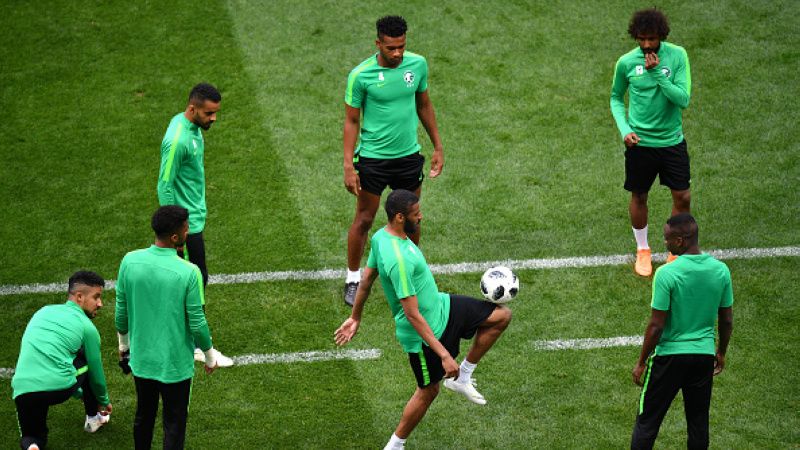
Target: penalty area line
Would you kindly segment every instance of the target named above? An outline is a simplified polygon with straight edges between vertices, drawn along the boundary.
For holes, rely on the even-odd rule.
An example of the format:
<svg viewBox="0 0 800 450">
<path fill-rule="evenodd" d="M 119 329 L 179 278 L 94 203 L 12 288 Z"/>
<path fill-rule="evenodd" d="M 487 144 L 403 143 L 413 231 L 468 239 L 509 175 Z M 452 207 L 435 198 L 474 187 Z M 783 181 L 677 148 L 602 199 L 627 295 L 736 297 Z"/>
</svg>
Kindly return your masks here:
<svg viewBox="0 0 800 450">
<path fill-rule="evenodd" d="M 480 273 L 490 267 L 501 265 L 507 266 L 513 270 L 536 269 L 583 268 L 631 264 L 634 260 L 633 253 L 623 255 L 587 256 L 517 260 L 512 259 L 480 262 L 467 262 L 448 264 L 430 264 L 431 271 L 435 274 L 447 274 Z M 245 284 L 262 282 L 296 280 L 301 281 L 344 279 L 345 270 L 324 269 L 313 271 L 306 270 L 263 272 L 250 272 L 234 274 L 214 274 L 209 277 L 209 284 Z M 785 257 L 800 257 L 800 245 L 768 248 L 741 248 L 709 250 L 708 253 L 719 259 L 743 259 Z M 18 285 L 0 285 L 0 296 L 39 293 L 55 293 L 66 292 L 66 282 L 58 283 L 38 283 Z M 665 262 L 667 253 L 657 253 L 653 255 L 653 262 Z M 104 287 L 108 290 L 115 289 L 115 280 L 109 280 Z"/>
<path fill-rule="evenodd" d="M 355 361 L 359 361 L 379 359 L 382 354 L 381 349 L 356 349 L 321 351 L 313 351 L 289 353 L 259 354 L 248 354 L 232 357 L 235 366 L 242 366 L 258 364 L 301 363 L 328 361 L 339 361 L 344 360 Z M 0 368 L 0 379 L 7 379 L 12 377 L 14 373 L 14 368 Z"/>
</svg>

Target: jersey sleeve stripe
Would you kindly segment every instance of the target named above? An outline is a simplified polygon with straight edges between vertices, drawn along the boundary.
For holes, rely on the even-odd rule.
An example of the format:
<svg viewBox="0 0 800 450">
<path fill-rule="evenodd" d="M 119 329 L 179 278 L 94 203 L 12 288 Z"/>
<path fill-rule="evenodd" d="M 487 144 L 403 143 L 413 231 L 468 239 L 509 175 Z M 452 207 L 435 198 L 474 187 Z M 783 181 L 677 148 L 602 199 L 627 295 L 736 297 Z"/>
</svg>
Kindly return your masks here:
<svg viewBox="0 0 800 450">
<path fill-rule="evenodd" d="M 392 245 L 398 265 L 399 275 L 401 282 L 401 288 L 403 294 L 401 298 L 405 298 L 410 296 L 410 292 L 408 286 L 406 269 L 404 260 L 400 249 L 396 240 L 392 240 Z"/>
<path fill-rule="evenodd" d="M 177 145 L 179 141 L 179 138 L 183 128 L 183 124 L 179 122 L 171 144 L 166 166 L 162 180 L 166 182 L 169 180 L 174 159 Z"/>
<path fill-rule="evenodd" d="M 351 74 L 348 80 L 348 82 L 345 99 L 347 104 L 350 105 L 352 102 L 352 93 L 353 87 L 358 76 L 362 71 L 374 64 L 374 60 L 369 60 L 369 61 L 356 68 Z"/>
</svg>

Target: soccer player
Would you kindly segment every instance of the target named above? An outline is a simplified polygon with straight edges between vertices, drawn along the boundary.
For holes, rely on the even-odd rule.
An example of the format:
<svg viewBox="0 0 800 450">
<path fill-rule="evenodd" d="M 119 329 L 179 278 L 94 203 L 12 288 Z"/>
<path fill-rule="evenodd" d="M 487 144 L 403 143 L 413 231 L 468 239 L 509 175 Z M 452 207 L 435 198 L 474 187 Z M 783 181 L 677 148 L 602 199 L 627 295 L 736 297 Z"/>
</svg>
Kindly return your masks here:
<svg viewBox="0 0 800 450">
<path fill-rule="evenodd" d="M 45 306 L 35 313 L 28 324 L 22 338 L 19 357 L 13 378 L 11 382 L 21 436 L 20 445 L 22 449 L 40 449 L 47 445 L 48 431 L 46 421 L 49 407 L 66 401 L 71 397 L 82 398 L 86 415 L 84 430 L 93 433 L 109 421 L 112 408 L 108 395 L 101 357 L 101 338 L 92 320 L 102 306 L 102 292 L 105 281 L 95 272 L 79 271 L 71 276 L 68 283 L 68 299 L 65 304 Z"/>
<path fill-rule="evenodd" d="M 640 356 L 632 371 L 633 381 L 643 387 L 640 398 L 637 418 L 633 429 L 631 449 L 652 449 L 663 419 L 678 391 L 682 390 L 688 435 L 688 449 L 707 448 L 709 444 L 709 413 L 712 391 L 713 378 L 724 370 L 726 353 L 733 327 L 733 297 L 730 273 L 726 265 L 707 254 L 701 253 L 698 243 L 698 227 L 694 218 L 688 212 L 672 216 L 664 227 L 664 238 L 668 250 L 679 257 L 672 264 L 661 266 L 656 272 L 653 283 L 651 319 L 646 329 Z M 718 321 L 719 341 L 715 350 L 715 321 Z"/>
<path fill-rule="evenodd" d="M 424 56 L 405 51 L 407 24 L 400 16 L 386 16 L 376 22 L 377 36 L 375 43 L 378 51 L 353 69 L 349 74 L 345 96 L 345 115 L 343 137 L 344 159 L 344 184 L 347 190 L 357 197 L 355 216 L 348 233 L 347 254 L 348 269 L 344 289 L 344 302 L 352 307 L 360 278 L 360 265 L 368 233 L 373 223 L 383 190 L 388 186 L 392 189 L 406 189 L 420 196 L 424 161 L 417 138 L 417 123 L 421 121 L 433 145 L 429 176 L 435 178 L 441 173 L 444 163 L 443 149 L 432 104 L 427 91 L 428 66 Z M 419 244 L 419 229 L 410 236 L 415 243 Z"/>
<path fill-rule="evenodd" d="M 203 289 L 202 276 L 197 266 L 179 257 L 176 249 L 185 243 L 187 237 L 189 213 L 185 208 L 174 205 L 160 207 L 152 217 L 151 225 L 155 233 L 155 243 L 148 248 L 129 252 L 121 262 L 116 288 L 116 306 L 115 323 L 119 338 L 120 360 L 129 351 L 129 365 L 135 381 L 137 404 L 134 422 L 134 442 L 137 449 L 150 448 L 160 395 L 163 401 L 164 449 L 184 448 L 185 434 L 192 380 L 194 373 L 193 350 L 196 343 L 205 352 L 205 370 L 209 375 L 216 367 L 215 354 L 203 309 Z"/>
<path fill-rule="evenodd" d="M 511 310 L 505 307 L 463 296 L 439 292 L 431 272 L 421 251 L 409 237 L 418 231 L 422 217 L 417 196 L 410 191 L 398 189 L 388 195 L 385 205 L 389 223 L 373 235 L 368 259 L 351 314 L 334 333 L 336 345 L 344 345 L 354 337 L 360 325 L 362 313 L 374 280 L 379 277 L 396 326 L 396 337 L 408 356 L 418 387 L 405 407 L 400 421 L 385 449 L 403 449 L 405 441 L 424 415 L 439 392 L 439 382 L 445 377 L 444 386 L 461 394 L 474 403 L 482 405 L 487 401 L 473 386 L 471 376 L 481 358 L 492 346 L 511 322 Z M 471 339 L 474 335 L 474 340 L 466 357 L 460 365 L 455 361 L 460 349 L 460 339 Z"/>
<path fill-rule="evenodd" d="M 690 65 L 686 51 L 681 47 L 665 41 L 670 31 L 667 19 L 661 11 L 654 8 L 635 12 L 629 24 L 628 32 L 638 43 L 638 47 L 620 57 L 616 64 L 610 99 L 610 107 L 618 129 L 625 145 L 625 189 L 631 192 L 629 212 L 637 249 L 635 272 L 642 276 L 652 275 L 651 251 L 648 242 L 648 193 L 657 174 L 661 184 L 670 188 L 673 202 L 672 215 L 690 212 L 690 168 L 687 147 L 682 128 L 682 110 L 689 106 L 691 87 Z M 628 91 L 628 111 L 627 118 L 624 98 Z M 671 253 L 666 261 L 670 262 L 676 257 Z"/>
<path fill-rule="evenodd" d="M 206 205 L 204 159 L 204 141 L 201 129 L 208 130 L 215 121 L 220 107 L 221 95 L 215 87 L 206 83 L 200 83 L 191 90 L 186 109 L 172 118 L 161 144 L 161 162 L 157 190 L 160 205 L 179 205 L 189 210 L 189 234 L 184 245 L 178 249 L 178 255 L 187 259 L 198 266 L 202 274 L 203 287 L 207 286 L 208 278 L 203 235 L 206 219 Z M 215 350 L 215 357 L 219 367 L 230 367 L 234 362 L 228 357 Z M 195 349 L 195 360 L 204 361 L 204 353 Z"/>
</svg>

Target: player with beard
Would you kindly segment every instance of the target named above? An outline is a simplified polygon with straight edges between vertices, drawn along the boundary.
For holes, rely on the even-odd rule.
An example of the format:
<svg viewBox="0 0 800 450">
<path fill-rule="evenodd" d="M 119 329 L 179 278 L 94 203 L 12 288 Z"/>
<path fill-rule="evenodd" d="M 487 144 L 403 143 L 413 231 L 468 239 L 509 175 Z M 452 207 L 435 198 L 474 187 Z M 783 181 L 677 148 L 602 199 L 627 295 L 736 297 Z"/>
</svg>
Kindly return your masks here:
<svg viewBox="0 0 800 450">
<path fill-rule="evenodd" d="M 379 277 L 396 326 L 396 337 L 407 354 L 417 383 L 416 390 L 406 405 L 400 421 L 385 448 L 390 449 L 403 448 L 406 439 L 421 420 L 439 392 L 439 382 L 446 377 L 444 384 L 447 388 L 462 394 L 474 403 L 482 405 L 487 402 L 473 385 L 471 376 L 481 358 L 492 346 L 510 323 L 511 311 L 506 307 L 464 296 L 447 294 L 439 292 L 429 267 L 420 250 L 409 237 L 418 231 L 422 216 L 417 195 L 409 191 L 398 189 L 388 195 L 385 205 L 389 223 L 373 235 L 367 264 L 357 291 L 351 316 L 334 332 L 336 345 L 343 345 L 350 341 L 358 331 L 364 306 L 375 280 Z M 466 357 L 459 366 L 455 359 L 459 353 L 461 339 L 472 339 L 474 335 L 474 340 Z"/>
<path fill-rule="evenodd" d="M 667 19 L 661 11 L 654 8 L 635 12 L 629 24 L 628 33 L 640 44 L 617 60 L 611 93 L 610 107 L 625 147 L 625 189 L 631 192 L 629 212 L 637 247 L 635 270 L 641 276 L 652 275 L 651 251 L 648 242 L 648 193 L 656 177 L 672 191 L 672 215 L 690 212 L 690 168 L 687 147 L 682 128 L 682 111 L 689 105 L 691 89 L 690 65 L 686 51 L 681 47 L 665 41 L 670 31 Z M 628 106 L 627 117 L 624 98 L 628 92 Z M 676 257 L 670 253 L 668 263 Z"/>
</svg>

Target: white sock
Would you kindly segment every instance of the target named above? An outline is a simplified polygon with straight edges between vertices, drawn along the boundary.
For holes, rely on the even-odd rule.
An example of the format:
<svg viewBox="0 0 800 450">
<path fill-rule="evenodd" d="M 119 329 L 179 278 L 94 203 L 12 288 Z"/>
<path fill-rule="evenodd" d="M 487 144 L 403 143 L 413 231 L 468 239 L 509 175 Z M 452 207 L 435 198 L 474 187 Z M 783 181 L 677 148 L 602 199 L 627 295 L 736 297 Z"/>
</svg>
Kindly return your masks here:
<svg viewBox="0 0 800 450">
<path fill-rule="evenodd" d="M 648 240 L 647 235 L 648 237 L 648 227 L 646 224 L 645 227 L 641 229 L 632 228 L 637 244 L 637 250 L 649 249 Z"/>
<path fill-rule="evenodd" d="M 384 450 L 404 449 L 404 444 L 407 439 L 400 439 L 397 435 L 393 433 L 390 439 L 384 448 Z"/>
<path fill-rule="evenodd" d="M 346 283 L 351 283 L 355 282 L 356 283 L 360 282 L 361 276 L 360 270 L 352 271 L 348 269 L 346 279 Z"/>
<path fill-rule="evenodd" d="M 471 376 L 477 365 L 470 362 L 465 358 L 462 362 L 460 366 L 458 379 L 456 381 L 460 383 L 469 383 L 471 380 Z"/>
</svg>

